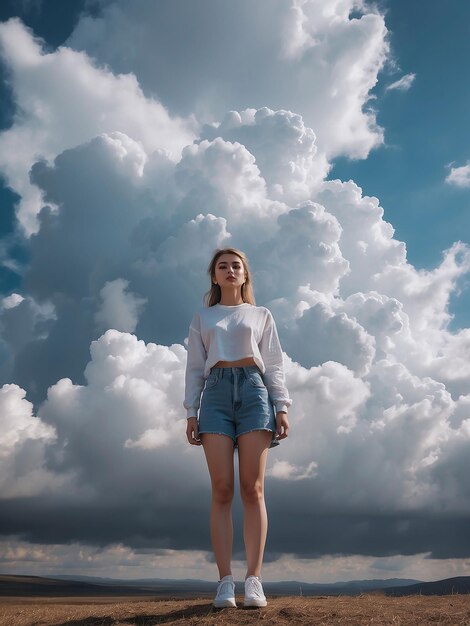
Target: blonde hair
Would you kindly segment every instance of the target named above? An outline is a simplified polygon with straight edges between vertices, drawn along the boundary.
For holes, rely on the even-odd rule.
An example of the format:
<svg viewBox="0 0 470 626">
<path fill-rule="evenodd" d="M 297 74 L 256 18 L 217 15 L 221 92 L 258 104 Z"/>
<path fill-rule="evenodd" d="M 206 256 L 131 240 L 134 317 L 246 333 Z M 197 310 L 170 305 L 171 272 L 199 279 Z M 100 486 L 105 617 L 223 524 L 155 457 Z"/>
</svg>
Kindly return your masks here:
<svg viewBox="0 0 470 626">
<path fill-rule="evenodd" d="M 206 307 L 210 307 L 220 302 L 221 296 L 221 289 L 218 284 L 214 284 L 213 280 L 215 277 L 215 269 L 218 258 L 224 254 L 235 254 L 241 259 L 245 272 L 245 282 L 241 288 L 241 294 L 243 302 L 255 305 L 256 304 L 253 291 L 251 274 L 247 257 L 243 252 L 235 248 L 226 248 L 222 249 L 217 249 L 212 258 L 207 271 L 210 277 L 211 283 L 211 287 L 209 291 L 204 294 L 204 303 Z"/>
</svg>

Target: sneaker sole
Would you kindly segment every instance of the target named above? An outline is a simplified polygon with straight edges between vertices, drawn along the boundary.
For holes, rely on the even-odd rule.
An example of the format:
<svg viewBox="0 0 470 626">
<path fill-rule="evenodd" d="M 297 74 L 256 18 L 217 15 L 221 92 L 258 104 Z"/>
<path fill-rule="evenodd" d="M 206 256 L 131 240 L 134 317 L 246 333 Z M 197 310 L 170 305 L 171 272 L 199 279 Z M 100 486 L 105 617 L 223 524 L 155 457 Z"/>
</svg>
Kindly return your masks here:
<svg viewBox="0 0 470 626">
<path fill-rule="evenodd" d="M 267 606 L 267 601 L 265 600 L 249 600 L 245 602 L 244 603 L 244 607 L 263 607 Z"/>
<path fill-rule="evenodd" d="M 237 608 L 237 606 L 235 600 L 226 599 L 228 600 L 223 600 L 216 602 L 218 603 L 213 602 L 213 606 L 216 608 Z"/>
</svg>

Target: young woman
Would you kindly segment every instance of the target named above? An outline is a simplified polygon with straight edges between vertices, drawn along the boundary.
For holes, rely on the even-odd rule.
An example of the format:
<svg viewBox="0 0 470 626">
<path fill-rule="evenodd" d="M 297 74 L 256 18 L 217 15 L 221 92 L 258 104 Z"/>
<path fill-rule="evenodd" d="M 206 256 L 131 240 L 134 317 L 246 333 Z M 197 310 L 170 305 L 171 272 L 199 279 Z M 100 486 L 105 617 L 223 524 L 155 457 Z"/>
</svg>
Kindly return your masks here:
<svg viewBox="0 0 470 626">
<path fill-rule="evenodd" d="M 203 446 L 211 479 L 212 495 L 210 523 L 212 544 L 219 572 L 219 582 L 213 604 L 217 607 L 236 607 L 234 582 L 231 569 L 233 531 L 231 509 L 234 490 L 234 450 L 238 447 L 240 490 L 244 511 L 244 537 L 247 560 L 244 606 L 266 606 L 267 602 L 264 594 L 260 575 L 267 533 L 267 515 L 264 497 L 264 478 L 268 449 L 277 446 L 288 434 L 287 410 L 292 403 L 285 385 L 281 348 L 274 319 L 269 309 L 255 305 L 248 261 L 244 253 L 233 247 L 215 251 L 208 269 L 212 287 L 205 295 L 205 306 L 194 314 L 189 328 L 184 407 L 187 411 L 187 437 L 190 444 Z"/>
</svg>

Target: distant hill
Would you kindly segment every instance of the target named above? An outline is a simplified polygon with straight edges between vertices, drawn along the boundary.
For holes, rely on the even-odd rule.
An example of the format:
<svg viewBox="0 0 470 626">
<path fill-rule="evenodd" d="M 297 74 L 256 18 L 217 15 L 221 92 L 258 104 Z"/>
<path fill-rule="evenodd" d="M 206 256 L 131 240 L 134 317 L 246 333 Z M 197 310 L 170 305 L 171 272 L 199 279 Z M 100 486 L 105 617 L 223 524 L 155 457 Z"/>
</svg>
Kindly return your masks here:
<svg viewBox="0 0 470 626">
<path fill-rule="evenodd" d="M 99 583 L 91 583 L 81 580 L 63 580 L 56 578 L 50 578 L 34 576 L 12 575 L 0 575 L 0 596 L 45 596 L 52 597 L 77 596 L 132 595 L 153 595 L 156 593 L 155 586 L 150 589 L 144 589 L 144 587 L 134 587 L 116 581 L 117 584 L 103 582 Z"/>
<path fill-rule="evenodd" d="M 152 596 L 178 598 L 201 596 L 212 597 L 216 581 L 152 579 L 134 580 L 125 580 L 80 576 L 66 576 L 46 577 L 14 575 L 0 575 L 0 596 L 34 596 L 51 597 L 82 596 Z M 414 586 L 420 581 L 404 579 L 390 579 L 386 580 L 367 580 L 340 582 L 329 584 L 314 584 L 296 581 L 263 582 L 264 590 L 272 596 L 308 596 L 331 595 L 356 595 L 375 590 L 402 589 L 406 585 Z"/>
<path fill-rule="evenodd" d="M 398 586 L 389 588 L 385 591 L 386 595 L 395 596 L 399 596 L 419 594 L 424 595 L 439 595 L 462 594 L 466 594 L 470 593 L 470 576 L 455 577 L 432 582 L 421 582 L 407 586 Z"/>
</svg>

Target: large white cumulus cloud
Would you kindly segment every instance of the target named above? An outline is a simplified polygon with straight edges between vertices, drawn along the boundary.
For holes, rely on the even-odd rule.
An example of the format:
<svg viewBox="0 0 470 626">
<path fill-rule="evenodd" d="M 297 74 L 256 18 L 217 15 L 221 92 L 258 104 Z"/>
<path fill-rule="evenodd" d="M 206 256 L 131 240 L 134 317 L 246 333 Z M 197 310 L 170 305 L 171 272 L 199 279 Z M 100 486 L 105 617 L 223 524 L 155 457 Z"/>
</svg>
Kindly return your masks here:
<svg viewBox="0 0 470 626">
<path fill-rule="evenodd" d="M 147 93 L 156 93 L 167 106 L 185 116 L 194 111 L 200 119 L 220 120 L 229 109 L 242 110 L 248 105 L 259 109 L 267 105 L 278 110 L 285 109 L 301 113 L 309 127 L 313 127 L 319 139 L 320 150 L 331 156 L 342 154 L 363 158 L 375 146 L 383 142 L 383 131 L 377 124 L 374 111 L 368 106 L 369 96 L 388 53 L 387 31 L 383 15 L 363 0 L 276 0 L 260 5 L 249 0 L 239 0 L 235 11 L 231 2 L 201 2 L 195 5 L 177 0 L 171 3 L 155 3 L 150 0 L 135 3 L 130 0 L 118 0 L 111 3 L 104 2 L 100 16 L 83 16 L 67 42 L 74 49 L 86 51 L 118 72 L 133 72 L 138 75 Z M 186 19 L 180 20 L 182 8 Z"/>
<path fill-rule="evenodd" d="M 134 75 L 115 75 L 106 69 L 97 67 L 85 52 L 75 52 L 66 46 L 49 53 L 43 52 L 41 44 L 17 18 L 0 24 L 0 51 L 9 71 L 14 100 L 18 108 L 13 125 L 0 134 L 0 167 L 9 184 L 22 198 L 18 216 L 28 233 L 36 230 L 35 216 L 40 206 L 40 195 L 37 187 L 31 187 L 28 180 L 28 171 L 39 155 L 47 159 L 52 158 L 65 149 L 88 140 L 100 132 L 122 131 L 151 150 L 161 148 L 177 159 L 183 146 L 192 140 L 194 123 L 171 117 L 158 100 L 145 98 Z"/>
<path fill-rule="evenodd" d="M 39 216 L 40 229 L 31 239 L 31 264 L 26 280 L 31 296 L 54 310 L 46 338 L 20 346 L 23 360 L 59 362 L 63 342 L 91 345 L 91 353 L 75 354 L 73 376 L 64 364 L 54 372 L 45 401 L 38 403 L 37 418 L 44 429 L 53 428 L 57 439 L 43 442 L 37 468 L 53 481 L 67 475 L 67 490 L 74 490 L 90 509 L 106 504 L 114 510 L 126 502 L 143 507 L 139 494 L 152 494 L 155 515 L 165 503 L 193 502 L 182 477 L 192 475 L 191 489 L 204 490 L 204 458 L 185 442 L 182 400 L 187 323 L 207 287 L 206 264 L 214 248 L 230 243 L 244 248 L 251 262 L 258 302 L 267 304 L 275 314 L 285 354 L 288 387 L 295 402 L 291 434 L 268 463 L 268 479 L 280 487 L 287 480 L 303 498 L 290 503 L 300 514 L 311 515 L 314 506 L 330 516 L 340 509 L 373 516 L 378 506 L 384 516 L 429 514 L 437 510 L 465 512 L 469 509 L 462 451 L 468 443 L 467 404 L 458 391 L 470 382 L 466 369 L 452 376 L 458 336 L 447 330 L 448 301 L 459 277 L 469 270 L 468 250 L 460 243 L 446 252 L 439 268 L 420 272 L 407 262 L 405 246 L 394 239 L 376 198 L 364 198 L 354 182 L 322 181 L 309 200 L 292 205 L 271 197 L 258 162 L 244 144 L 217 136 L 184 148 L 178 163 L 150 153 L 125 134 L 114 132 L 62 153 L 53 163 L 39 162 L 32 168 L 32 179 L 57 210 L 43 209 Z M 179 546 L 177 533 L 172 533 L 171 508 L 160 518 L 159 532 Z M 155 541 L 157 531 L 138 527 L 148 541 Z M 100 336 L 100 326 L 107 320 L 120 328 L 108 330 Z M 354 246 L 352 233 L 361 230 L 363 245 Z M 282 151 L 284 142 L 265 149 Z M 81 539 L 93 541 L 91 529 Z M 452 476 L 453 490 L 443 489 Z M 290 550 L 303 552 L 293 541 Z M 397 532 L 396 545 L 406 536 Z M 162 476 L 156 487 L 153 476 Z"/>
<path fill-rule="evenodd" d="M 3 498 L 25 497 L 49 491 L 62 482 L 59 476 L 55 476 L 44 467 L 44 456 L 46 443 L 54 440 L 56 435 L 54 428 L 46 424 L 32 414 L 32 404 L 26 400 L 24 390 L 13 384 L 6 384 L 0 390 L 0 426 L 1 430 L 0 449 L 0 488 Z"/>
<path fill-rule="evenodd" d="M 261 110 L 248 109 L 241 112 L 233 111 L 229 112 L 220 124 L 205 125 L 200 136 L 209 139 L 221 137 L 227 140 L 240 142 L 253 154 L 263 173 L 264 178 L 268 185 L 270 197 L 289 202 L 296 202 L 309 198 L 312 192 L 323 180 L 328 170 L 328 163 L 324 155 L 319 155 L 315 142 L 316 138 L 311 128 L 306 127 L 301 116 L 288 111 L 273 111 L 264 106 Z"/>
<path fill-rule="evenodd" d="M 468 484 L 469 406 L 468 329 L 451 333 L 449 303 L 458 281 L 470 268 L 470 250 L 457 241 L 435 269 L 417 270 L 407 259 L 405 243 L 395 240 L 393 226 L 385 221 L 379 199 L 365 196 L 354 181 L 326 180 L 331 154 L 364 154 L 381 138 L 372 115 L 361 111 L 386 52 L 382 16 L 358 2 L 298 0 L 286 14 L 285 3 L 272 2 L 270 20 L 283 24 L 282 39 L 275 38 L 276 64 L 291 64 L 290 80 L 302 78 L 297 90 L 307 84 L 313 67 L 324 95 L 302 114 L 290 107 L 269 105 L 229 107 L 200 126 L 178 105 L 178 93 L 166 92 L 173 116 L 129 75 L 115 76 L 127 40 L 111 60 L 107 45 L 126 18 L 131 33 L 144 14 L 150 19 L 142 25 L 143 50 L 155 19 L 155 4 L 118 1 L 107 6 L 100 18 L 83 18 L 69 43 L 86 47 L 113 67 L 99 70 L 87 54 L 65 47 L 47 55 L 17 20 L 1 25 L 0 35 L 20 104 L 29 101 L 24 114 L 0 139 L 20 146 L 18 159 L 0 164 L 23 197 L 21 211 L 25 225 L 35 216 L 37 230 L 29 239 L 30 263 L 24 277 L 24 293 L 5 298 L 0 311 L 2 372 L 1 419 L 6 438 L 2 442 L 2 497 L 22 499 L 15 513 L 0 519 L 2 533 L 19 532 L 35 541 L 80 540 L 91 543 L 122 542 L 135 547 L 210 549 L 205 532 L 208 486 L 203 451 L 186 443 L 182 400 L 188 323 L 208 287 L 207 265 L 214 249 L 231 244 L 246 251 L 252 268 L 257 302 L 272 309 L 283 345 L 288 389 L 292 398 L 291 435 L 269 456 L 268 469 L 274 515 L 272 542 L 287 552 L 303 556 L 323 553 L 406 554 L 413 550 L 454 556 L 456 540 L 470 511 Z M 84 109 L 47 124 L 49 112 L 62 111 L 70 104 L 55 78 L 86 92 Z M 131 59 L 148 91 L 152 86 L 143 57 Z M 299 520 L 298 532 L 286 537 L 282 527 L 287 513 Z M 241 2 L 239 29 L 256 9 Z M 195 109 L 210 111 L 196 91 L 191 92 Z M 41 200 L 41 211 L 32 211 L 31 188 Z M 62 511 L 60 528 L 46 524 Z M 421 531 L 429 515 L 437 515 L 425 534 Z M 214 10 L 226 16 L 227 5 L 216 3 Z M 189 536 L 185 527 L 189 510 L 193 516 Z M 329 58 L 335 71 L 319 70 Z M 28 525 L 32 514 L 39 515 L 41 524 Z M 463 540 L 460 554 L 468 556 L 470 548 Z M 74 129 L 62 134 L 62 124 L 71 122 Z M 337 115 L 338 126 L 331 130 L 330 115 Z M 363 18 L 348 17 L 354 8 Z M 313 532 L 320 544 L 308 541 Z M 275 46 L 264 34 L 265 46 Z M 21 49 L 12 34 L 24 41 Z"/>
</svg>

